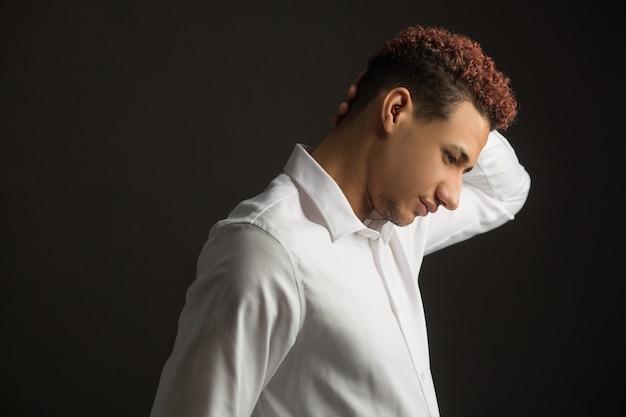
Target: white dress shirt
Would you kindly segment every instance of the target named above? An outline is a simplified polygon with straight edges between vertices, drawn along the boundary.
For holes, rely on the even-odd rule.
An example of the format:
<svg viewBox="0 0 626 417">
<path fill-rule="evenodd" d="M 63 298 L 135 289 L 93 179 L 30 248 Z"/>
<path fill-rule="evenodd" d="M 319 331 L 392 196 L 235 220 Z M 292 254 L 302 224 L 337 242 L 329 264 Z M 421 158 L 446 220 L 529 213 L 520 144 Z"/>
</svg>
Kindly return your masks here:
<svg viewBox="0 0 626 417">
<path fill-rule="evenodd" d="M 374 214 L 363 223 L 358 219 L 336 182 L 317 164 L 304 146 L 297 144 L 284 169 L 260 195 L 239 204 L 226 219 L 214 224 L 198 260 L 197 278 L 188 290 L 173 350 L 164 366 L 152 410 L 151 417 L 232 416 L 279 417 L 403 417 L 440 416 L 430 369 L 426 326 L 418 280 L 423 255 L 494 228 L 512 219 L 525 203 L 531 180 L 505 137 L 493 131 L 473 171 L 465 175 L 458 210 L 441 210 L 424 218 L 418 217 L 410 226 L 398 227 Z"/>
</svg>

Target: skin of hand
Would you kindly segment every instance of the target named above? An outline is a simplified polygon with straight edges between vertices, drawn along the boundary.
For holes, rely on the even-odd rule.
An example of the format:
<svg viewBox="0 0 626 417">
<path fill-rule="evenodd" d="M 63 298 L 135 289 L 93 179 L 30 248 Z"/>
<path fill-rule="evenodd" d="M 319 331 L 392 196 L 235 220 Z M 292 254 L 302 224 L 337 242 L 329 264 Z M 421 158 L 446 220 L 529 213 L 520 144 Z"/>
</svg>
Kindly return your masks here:
<svg viewBox="0 0 626 417">
<path fill-rule="evenodd" d="M 350 102 L 356 95 L 357 91 L 357 87 L 360 80 L 365 72 L 365 69 L 358 74 L 356 78 L 347 91 L 347 96 L 346 100 L 342 101 L 339 106 L 337 112 L 333 117 L 331 121 L 334 126 L 337 126 L 342 119 L 348 111 Z"/>
</svg>

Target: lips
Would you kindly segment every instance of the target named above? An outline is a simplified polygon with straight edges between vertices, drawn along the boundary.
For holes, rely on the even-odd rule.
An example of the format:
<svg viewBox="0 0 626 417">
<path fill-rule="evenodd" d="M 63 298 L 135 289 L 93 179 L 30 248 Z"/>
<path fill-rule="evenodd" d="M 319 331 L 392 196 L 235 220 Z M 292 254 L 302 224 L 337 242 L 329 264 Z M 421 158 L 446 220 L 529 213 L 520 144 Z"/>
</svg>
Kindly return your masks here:
<svg viewBox="0 0 626 417">
<path fill-rule="evenodd" d="M 420 198 L 420 202 L 421 204 L 418 208 L 418 212 L 420 216 L 425 217 L 429 214 L 430 211 L 427 204 Z"/>
<path fill-rule="evenodd" d="M 430 204 L 426 201 L 421 198 L 419 199 L 421 203 L 421 205 L 418 209 L 419 215 L 423 216 L 424 217 L 428 215 L 429 213 L 433 213 L 437 212 L 438 208 L 438 204 Z"/>
</svg>

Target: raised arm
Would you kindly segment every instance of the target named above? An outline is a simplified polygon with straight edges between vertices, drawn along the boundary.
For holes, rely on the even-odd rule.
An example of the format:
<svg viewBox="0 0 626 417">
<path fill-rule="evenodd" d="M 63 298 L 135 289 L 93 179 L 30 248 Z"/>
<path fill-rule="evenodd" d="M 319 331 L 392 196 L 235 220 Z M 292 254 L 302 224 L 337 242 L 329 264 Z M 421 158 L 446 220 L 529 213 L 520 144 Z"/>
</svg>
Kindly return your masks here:
<svg viewBox="0 0 626 417">
<path fill-rule="evenodd" d="M 513 219 L 523 206 L 529 193 L 531 181 L 528 173 L 520 162 L 515 151 L 507 139 L 497 131 L 492 131 L 489 135 L 487 143 L 481 152 L 478 161 L 473 170 L 464 175 L 459 207 L 453 211 L 442 209 L 433 215 L 430 221 L 426 253 L 430 253 L 478 234 L 494 229 Z"/>
</svg>

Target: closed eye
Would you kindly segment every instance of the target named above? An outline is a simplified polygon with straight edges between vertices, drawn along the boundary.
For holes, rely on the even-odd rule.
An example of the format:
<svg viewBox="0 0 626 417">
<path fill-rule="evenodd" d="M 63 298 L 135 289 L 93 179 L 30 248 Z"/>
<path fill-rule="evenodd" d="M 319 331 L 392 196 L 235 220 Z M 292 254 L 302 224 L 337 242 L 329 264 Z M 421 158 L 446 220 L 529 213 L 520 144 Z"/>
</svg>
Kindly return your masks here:
<svg viewBox="0 0 626 417">
<path fill-rule="evenodd" d="M 459 158 L 453 152 L 446 150 L 444 151 L 447 162 L 451 165 L 456 166 L 460 166 L 469 162 L 469 157 L 467 153 L 463 147 L 459 146 L 452 146 L 459 154 Z M 473 165 L 463 170 L 464 174 L 469 172 L 473 169 Z"/>
</svg>

